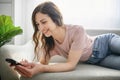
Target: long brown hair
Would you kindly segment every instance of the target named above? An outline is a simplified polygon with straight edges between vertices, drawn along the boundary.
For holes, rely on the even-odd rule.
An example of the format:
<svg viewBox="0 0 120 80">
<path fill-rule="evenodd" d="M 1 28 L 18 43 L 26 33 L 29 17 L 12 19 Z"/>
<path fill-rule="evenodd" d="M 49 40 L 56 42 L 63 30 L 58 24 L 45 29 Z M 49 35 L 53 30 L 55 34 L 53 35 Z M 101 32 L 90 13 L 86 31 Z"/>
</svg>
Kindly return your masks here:
<svg viewBox="0 0 120 80">
<path fill-rule="evenodd" d="M 36 56 L 38 56 L 38 52 L 39 54 L 40 50 L 44 50 L 45 52 L 45 60 L 47 55 L 50 57 L 50 50 L 52 50 L 53 49 L 55 45 L 54 40 L 52 36 L 48 37 L 45 37 L 45 35 L 41 33 L 41 35 L 36 24 L 35 18 L 36 14 L 36 13 L 40 12 L 40 13 L 48 15 L 57 26 L 62 26 L 63 24 L 63 19 L 61 14 L 58 8 L 54 3 L 49 1 L 50 2 L 45 2 L 38 5 L 34 10 L 32 14 L 32 22 L 34 30 L 33 38 L 34 44 L 35 42 L 35 47 L 34 51 Z M 40 40 L 42 44 L 40 48 L 39 46 L 40 42 Z"/>
</svg>

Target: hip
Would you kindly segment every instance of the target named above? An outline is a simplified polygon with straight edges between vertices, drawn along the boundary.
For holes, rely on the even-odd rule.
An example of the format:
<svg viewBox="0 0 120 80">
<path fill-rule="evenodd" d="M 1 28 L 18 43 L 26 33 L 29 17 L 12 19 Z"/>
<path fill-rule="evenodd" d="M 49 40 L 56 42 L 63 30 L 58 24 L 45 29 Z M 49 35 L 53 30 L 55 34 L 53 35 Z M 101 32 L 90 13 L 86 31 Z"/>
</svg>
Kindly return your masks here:
<svg viewBox="0 0 120 80">
<path fill-rule="evenodd" d="M 107 34 L 98 35 L 95 39 L 93 45 L 92 54 L 91 55 L 86 62 L 88 63 L 95 64 L 99 63 L 99 62 L 111 53 L 109 49 L 109 44 L 111 40 L 116 34 L 111 33 L 107 33 Z"/>
</svg>

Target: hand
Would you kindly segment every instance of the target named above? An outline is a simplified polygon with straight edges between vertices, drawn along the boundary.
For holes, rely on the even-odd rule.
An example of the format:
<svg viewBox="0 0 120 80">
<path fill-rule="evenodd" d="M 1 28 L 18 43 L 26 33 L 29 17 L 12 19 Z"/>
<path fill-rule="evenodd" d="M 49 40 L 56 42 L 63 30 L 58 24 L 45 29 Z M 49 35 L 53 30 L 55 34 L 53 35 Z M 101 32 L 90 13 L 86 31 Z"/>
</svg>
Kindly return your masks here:
<svg viewBox="0 0 120 80">
<path fill-rule="evenodd" d="M 27 60 L 23 60 L 20 62 L 24 67 L 28 68 L 32 68 L 32 64 L 30 64 Z"/>
<path fill-rule="evenodd" d="M 43 65 L 41 64 L 32 63 L 28 63 L 25 65 L 25 62 L 24 64 L 25 66 L 24 66 L 19 65 L 15 66 L 15 70 L 20 74 L 21 74 L 21 76 L 27 77 L 31 77 L 36 74 L 40 72 L 42 72 L 43 68 Z M 22 61 L 22 63 L 23 63 L 23 62 Z"/>
</svg>

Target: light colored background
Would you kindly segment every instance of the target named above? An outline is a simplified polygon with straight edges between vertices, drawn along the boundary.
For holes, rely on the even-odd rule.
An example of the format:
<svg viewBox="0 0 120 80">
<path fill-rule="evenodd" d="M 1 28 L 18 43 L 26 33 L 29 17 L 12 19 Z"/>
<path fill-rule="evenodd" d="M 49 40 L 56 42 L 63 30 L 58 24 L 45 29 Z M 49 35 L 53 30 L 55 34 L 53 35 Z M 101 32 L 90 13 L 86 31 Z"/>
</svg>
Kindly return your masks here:
<svg viewBox="0 0 120 80">
<path fill-rule="evenodd" d="M 61 13 L 62 12 L 64 20 L 65 23 L 70 24 L 75 24 L 82 25 L 88 30 L 101 30 L 99 31 L 106 30 L 113 30 L 113 32 L 116 31 L 117 28 L 119 30 L 116 32 L 119 32 L 120 28 L 120 0 L 68 0 L 50 0 L 52 1 L 56 4 L 57 4 L 60 9 Z M 16 37 L 15 38 L 13 42 L 13 43 L 17 45 L 21 45 L 25 43 L 31 39 L 32 39 L 33 30 L 31 22 L 31 16 L 34 8 L 40 3 L 47 0 L 0 0 L 0 14 L 6 14 L 12 16 L 12 20 L 13 19 L 16 26 L 21 26 L 21 27 L 23 30 L 23 34 Z M 93 34 L 92 32 L 91 34 Z"/>
</svg>

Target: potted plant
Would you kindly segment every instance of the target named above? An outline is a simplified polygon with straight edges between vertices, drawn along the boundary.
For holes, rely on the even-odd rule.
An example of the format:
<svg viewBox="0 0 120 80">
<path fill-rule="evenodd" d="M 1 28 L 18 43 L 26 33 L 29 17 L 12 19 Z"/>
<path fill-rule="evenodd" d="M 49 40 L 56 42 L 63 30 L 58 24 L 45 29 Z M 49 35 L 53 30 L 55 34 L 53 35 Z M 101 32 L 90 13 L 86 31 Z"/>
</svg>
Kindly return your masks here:
<svg viewBox="0 0 120 80">
<path fill-rule="evenodd" d="M 11 20 L 11 16 L 4 15 L 0 15 L 0 47 L 9 42 L 13 39 L 12 38 L 19 34 L 20 34 L 24 31 L 19 27 L 21 26 L 17 26 L 17 28 L 13 23 L 12 18 Z"/>
</svg>

